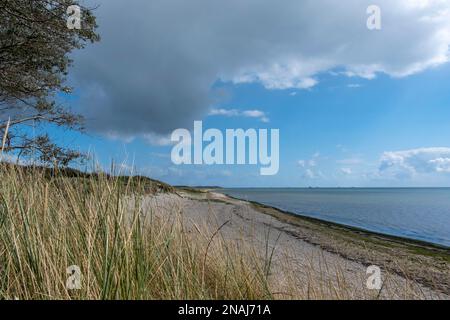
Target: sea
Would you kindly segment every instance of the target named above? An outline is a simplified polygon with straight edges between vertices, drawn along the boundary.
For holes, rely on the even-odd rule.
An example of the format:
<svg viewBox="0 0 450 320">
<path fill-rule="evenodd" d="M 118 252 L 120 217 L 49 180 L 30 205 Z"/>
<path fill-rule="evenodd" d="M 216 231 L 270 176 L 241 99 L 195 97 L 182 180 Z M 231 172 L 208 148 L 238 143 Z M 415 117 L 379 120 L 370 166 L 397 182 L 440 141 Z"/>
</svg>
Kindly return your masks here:
<svg viewBox="0 0 450 320">
<path fill-rule="evenodd" d="M 253 201 L 281 209 L 298 215 L 310 217 L 384 234 L 422 241 L 450 248 L 450 188 L 235 188 L 231 189 L 218 189 L 223 193 L 236 198 Z"/>
</svg>

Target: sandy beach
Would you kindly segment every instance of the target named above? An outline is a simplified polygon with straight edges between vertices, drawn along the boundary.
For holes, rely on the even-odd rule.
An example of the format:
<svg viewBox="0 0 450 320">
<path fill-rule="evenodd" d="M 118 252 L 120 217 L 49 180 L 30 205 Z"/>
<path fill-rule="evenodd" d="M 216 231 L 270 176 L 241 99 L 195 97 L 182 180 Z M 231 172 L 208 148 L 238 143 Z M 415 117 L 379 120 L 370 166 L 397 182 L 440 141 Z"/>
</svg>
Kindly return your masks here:
<svg viewBox="0 0 450 320">
<path fill-rule="evenodd" d="M 176 217 L 181 218 L 187 233 L 199 233 L 206 228 L 212 236 L 211 241 L 219 236 L 233 247 L 250 247 L 262 259 L 271 257 L 270 276 L 271 282 L 276 289 L 276 298 L 294 298 L 289 293 L 295 291 L 300 292 L 302 297 L 314 299 L 325 296 L 340 299 L 450 299 L 450 254 L 447 249 L 416 242 L 366 232 L 312 219 L 300 217 L 269 207 L 232 198 L 211 190 L 179 189 L 174 193 L 159 193 L 144 199 L 144 208 L 150 208 L 155 215 L 163 219 Z M 368 289 L 366 284 L 369 276 L 366 272 L 369 265 L 379 266 L 382 272 L 383 285 L 381 290 Z"/>
</svg>

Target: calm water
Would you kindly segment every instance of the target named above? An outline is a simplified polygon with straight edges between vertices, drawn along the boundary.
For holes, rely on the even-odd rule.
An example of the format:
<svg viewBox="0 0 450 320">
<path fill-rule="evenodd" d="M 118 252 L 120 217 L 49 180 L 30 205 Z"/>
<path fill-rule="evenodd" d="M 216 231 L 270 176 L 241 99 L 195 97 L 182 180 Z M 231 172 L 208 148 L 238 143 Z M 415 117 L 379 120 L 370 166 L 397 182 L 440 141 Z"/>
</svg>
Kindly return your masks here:
<svg viewBox="0 0 450 320">
<path fill-rule="evenodd" d="M 277 188 L 275 189 L 223 189 L 222 192 L 234 197 L 258 202 L 298 214 L 317 218 L 382 233 L 426 241 L 450 247 L 450 188 L 422 189 L 343 189 L 289 189 Z"/>
</svg>

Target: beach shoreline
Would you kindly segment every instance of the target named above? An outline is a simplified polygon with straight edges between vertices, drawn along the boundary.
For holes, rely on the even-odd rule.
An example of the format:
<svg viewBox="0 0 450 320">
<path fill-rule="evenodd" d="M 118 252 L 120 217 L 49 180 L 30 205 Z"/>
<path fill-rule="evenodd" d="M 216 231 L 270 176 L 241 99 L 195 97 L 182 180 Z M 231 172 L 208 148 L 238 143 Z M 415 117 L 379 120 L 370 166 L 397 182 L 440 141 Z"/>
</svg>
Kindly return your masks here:
<svg viewBox="0 0 450 320">
<path fill-rule="evenodd" d="M 443 245 L 418 239 L 415 239 L 401 236 L 374 231 L 355 226 L 331 221 L 302 214 L 297 213 L 287 210 L 255 201 L 240 198 L 225 194 L 227 198 L 247 202 L 262 210 L 268 209 L 277 211 L 283 214 L 309 221 L 322 224 L 332 228 L 341 228 L 350 231 L 368 236 L 376 236 L 386 240 L 410 245 L 414 245 L 431 250 L 436 250 L 446 252 L 450 255 L 450 247 Z"/>
<path fill-rule="evenodd" d="M 325 254 L 344 263 L 350 262 L 359 265 L 359 270 L 375 264 L 388 273 L 415 282 L 421 286 L 421 290 L 429 291 L 432 296 L 436 293 L 437 298 L 449 299 L 450 293 L 450 252 L 447 248 L 419 241 L 381 234 L 318 219 L 301 216 L 259 203 L 235 198 L 221 193 L 216 189 L 210 190 L 206 189 L 178 188 L 176 194 L 183 202 L 184 212 L 191 220 L 200 221 L 205 214 L 205 210 L 214 210 L 220 212 L 230 211 L 231 218 L 240 216 L 240 221 L 233 228 L 242 228 L 243 224 L 251 225 L 255 223 L 271 229 L 289 239 L 288 243 L 294 247 L 294 256 L 305 247 L 320 254 Z M 283 243 L 277 245 L 283 249 L 288 246 Z M 193 210 L 199 211 L 194 215 Z M 259 233 L 265 232 L 259 229 Z M 347 275 L 351 277 L 351 271 Z"/>
</svg>

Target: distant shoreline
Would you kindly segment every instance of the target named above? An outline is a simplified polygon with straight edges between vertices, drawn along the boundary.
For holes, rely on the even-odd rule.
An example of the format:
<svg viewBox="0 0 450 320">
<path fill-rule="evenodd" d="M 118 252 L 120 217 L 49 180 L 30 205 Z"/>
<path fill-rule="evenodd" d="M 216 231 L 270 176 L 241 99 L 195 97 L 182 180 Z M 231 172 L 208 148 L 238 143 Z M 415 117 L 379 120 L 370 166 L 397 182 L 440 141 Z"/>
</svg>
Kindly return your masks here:
<svg viewBox="0 0 450 320">
<path fill-rule="evenodd" d="M 354 225 L 341 221 L 337 221 L 331 217 L 328 220 L 327 217 L 320 217 L 320 212 L 313 212 L 314 214 L 305 213 L 292 211 L 288 209 L 267 203 L 257 202 L 262 200 L 260 199 L 254 200 L 248 199 L 245 197 L 239 197 L 239 195 L 230 195 L 226 190 L 239 191 L 244 191 L 248 190 L 251 192 L 261 190 L 261 192 L 267 192 L 271 190 L 287 190 L 288 193 L 291 190 L 297 190 L 300 192 L 312 191 L 317 190 L 317 192 L 331 190 L 333 191 L 340 190 L 344 192 L 348 190 L 358 193 L 358 191 L 383 190 L 446 190 L 450 188 L 441 188 L 435 187 L 437 188 L 231 188 L 211 189 L 211 191 L 220 192 L 230 197 L 244 201 L 251 202 L 258 205 L 269 207 L 280 211 L 286 214 L 313 220 L 320 222 L 327 223 L 360 232 L 365 232 L 369 234 L 374 234 L 379 236 L 383 236 L 401 241 L 408 241 L 415 244 L 434 247 L 441 249 L 450 250 L 450 246 L 445 243 L 438 238 L 435 242 L 433 238 L 429 240 L 424 237 L 414 237 L 407 235 L 402 235 L 401 232 L 391 232 L 383 230 L 379 230 L 375 227 L 371 228 L 370 224 L 365 225 Z M 208 191 L 208 189 L 200 189 L 204 190 Z"/>
</svg>

